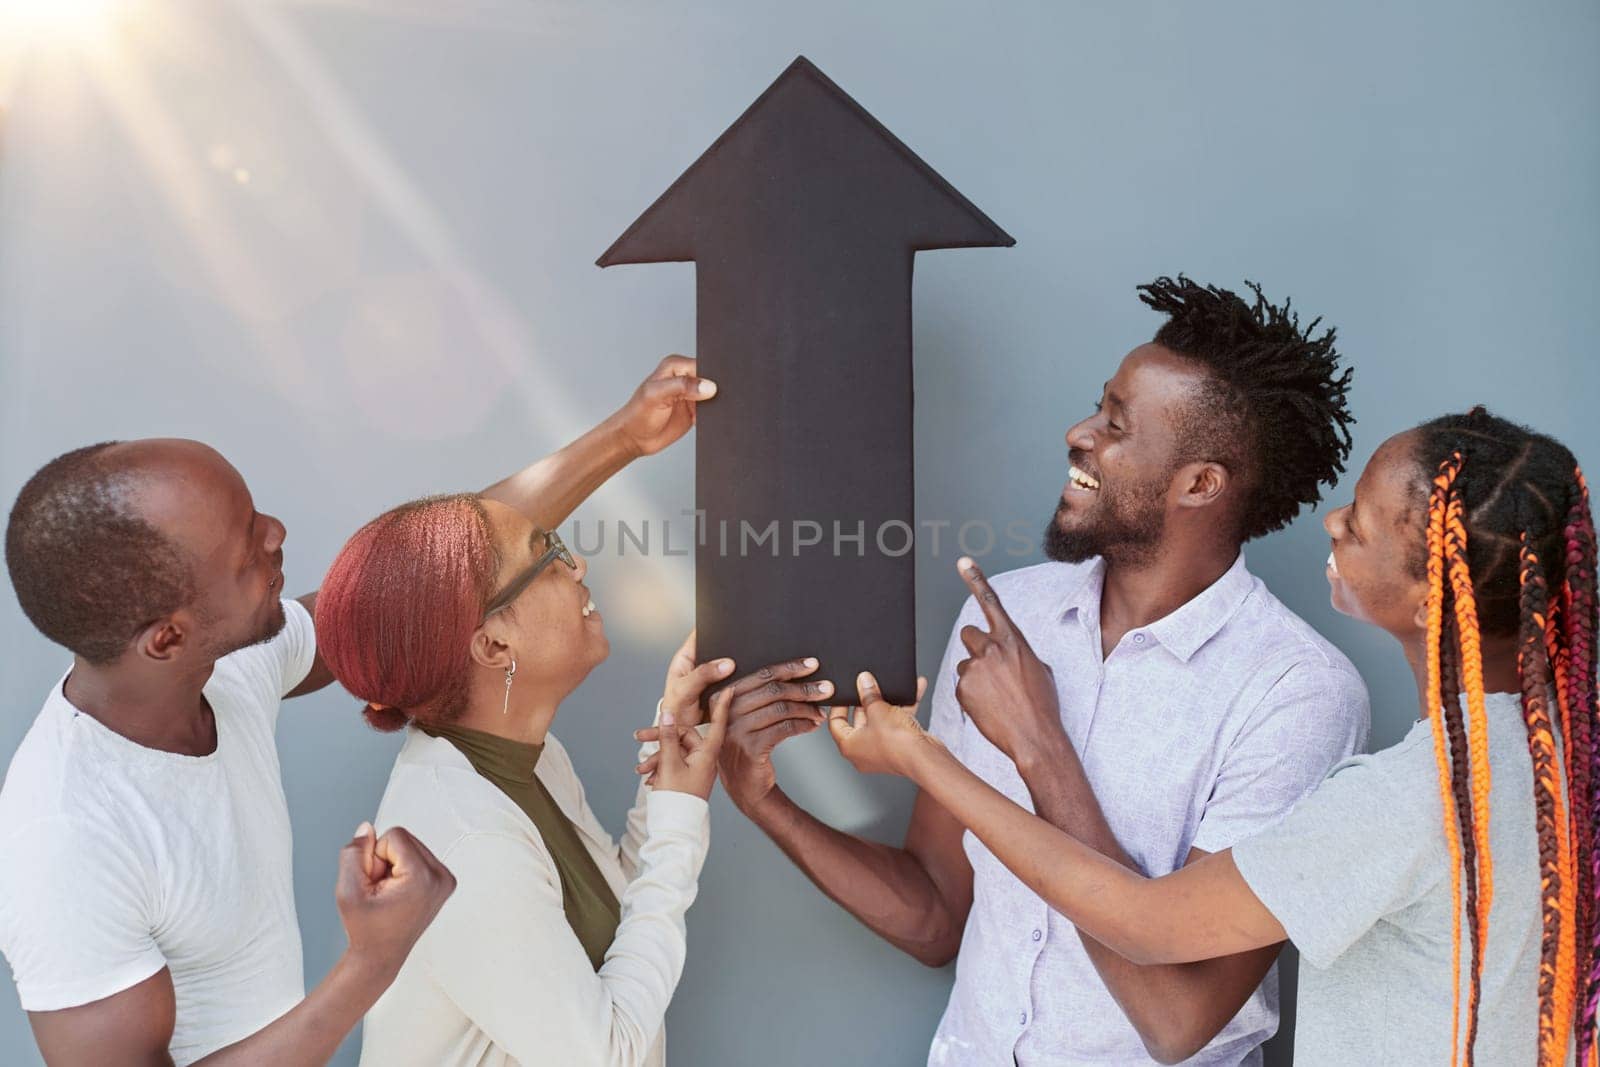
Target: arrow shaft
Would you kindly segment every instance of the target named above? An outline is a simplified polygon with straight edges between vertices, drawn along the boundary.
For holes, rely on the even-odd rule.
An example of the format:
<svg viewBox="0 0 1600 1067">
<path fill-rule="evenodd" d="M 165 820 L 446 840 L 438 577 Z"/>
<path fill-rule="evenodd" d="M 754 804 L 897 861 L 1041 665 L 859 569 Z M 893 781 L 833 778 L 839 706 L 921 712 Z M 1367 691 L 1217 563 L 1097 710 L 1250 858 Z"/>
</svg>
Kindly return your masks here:
<svg viewBox="0 0 1600 1067">
<path fill-rule="evenodd" d="M 883 246 L 779 259 L 703 256 L 697 265 L 699 371 L 719 382 L 719 403 L 704 406 L 697 417 L 696 491 L 707 534 L 697 550 L 697 616 L 702 657 L 730 654 L 746 669 L 823 650 L 795 646 L 796 635 L 818 640 L 837 628 L 841 611 L 869 624 L 875 614 L 882 618 L 880 663 L 860 662 L 847 648 L 831 650 L 820 672 L 844 694 L 853 692 L 855 673 L 869 668 L 900 688 L 914 679 L 914 640 L 903 624 L 914 597 L 914 554 L 907 543 L 913 520 L 911 306 L 912 255 L 906 249 Z M 913 693 L 888 694 L 909 701 Z"/>
</svg>

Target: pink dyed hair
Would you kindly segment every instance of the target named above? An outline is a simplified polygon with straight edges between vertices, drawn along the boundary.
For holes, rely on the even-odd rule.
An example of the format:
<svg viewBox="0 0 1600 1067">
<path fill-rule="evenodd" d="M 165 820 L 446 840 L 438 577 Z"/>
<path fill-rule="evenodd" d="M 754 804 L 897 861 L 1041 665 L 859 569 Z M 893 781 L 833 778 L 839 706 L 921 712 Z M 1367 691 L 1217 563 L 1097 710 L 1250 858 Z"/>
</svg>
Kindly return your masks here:
<svg viewBox="0 0 1600 1067">
<path fill-rule="evenodd" d="M 369 725 L 380 731 L 396 731 L 412 719 L 444 721 L 460 713 L 469 666 L 469 643 L 492 591 L 498 564 L 487 515 L 479 498 L 465 494 L 425 498 L 400 505 L 366 524 L 349 539 L 333 563 L 317 595 L 315 618 L 318 643 L 323 659 L 339 682 L 358 698 L 370 702 L 364 713 Z"/>
</svg>

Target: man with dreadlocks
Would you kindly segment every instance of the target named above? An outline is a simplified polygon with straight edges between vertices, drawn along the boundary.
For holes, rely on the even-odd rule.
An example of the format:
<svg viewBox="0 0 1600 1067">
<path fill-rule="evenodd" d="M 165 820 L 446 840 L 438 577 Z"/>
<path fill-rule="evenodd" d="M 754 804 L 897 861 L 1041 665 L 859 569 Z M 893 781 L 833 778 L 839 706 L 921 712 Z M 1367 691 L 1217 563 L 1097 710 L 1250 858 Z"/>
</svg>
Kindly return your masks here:
<svg viewBox="0 0 1600 1067">
<path fill-rule="evenodd" d="M 980 606 L 970 600 L 960 614 L 934 688 L 931 730 L 975 775 L 1121 864 L 1159 876 L 1267 827 L 1364 741 L 1368 717 L 1366 689 L 1347 659 L 1283 606 L 1246 568 L 1240 545 L 1285 525 L 1339 474 L 1349 449 L 1348 370 L 1339 370 L 1331 329 L 1320 335 L 1254 290 L 1254 301 L 1180 277 L 1143 286 L 1141 298 L 1168 320 L 1122 361 L 1090 416 L 1068 430 L 1069 478 L 1044 538 L 1050 562 L 997 577 L 1029 641 L 1053 672 L 1034 678 L 1051 709 L 1026 760 L 1003 750 L 970 719 L 959 663 L 973 644 Z M 930 966 L 958 959 L 954 989 L 930 1051 L 929 1064 L 1113 1062 L 1257 1063 L 1277 1023 L 1276 943 L 1197 966 L 1134 966 L 1063 919 L 925 791 L 917 800 L 903 848 L 876 844 L 829 828 L 796 806 L 776 784 L 770 757 L 776 743 L 819 725 L 808 706 L 790 719 L 736 715 L 723 750 L 723 779 L 733 800 L 828 894 L 879 935 Z"/>
<path fill-rule="evenodd" d="M 1147 877 L 1107 859 L 1092 839 L 1051 826 L 975 776 L 952 753 L 920 730 L 911 710 L 873 701 L 854 721 L 829 721 L 841 749 L 859 769 L 905 773 L 1025 883 L 1096 941 L 1143 965 L 1192 966 L 1292 939 L 1301 951 L 1297 1067 L 1358 1064 L 1522 1065 L 1595 1067 L 1600 963 L 1596 909 L 1600 782 L 1596 736 L 1596 540 L 1587 487 L 1572 453 L 1553 439 L 1477 410 L 1425 423 L 1386 442 L 1369 462 L 1350 503 L 1326 517 L 1333 548 L 1326 568 L 1334 608 L 1382 628 L 1398 640 L 1416 678 L 1420 718 L 1405 740 L 1382 752 L 1345 761 L 1281 822 L 1164 877 Z M 1013 724 L 1052 716 L 1044 666 L 980 572 L 962 563 L 990 624 L 965 672 L 968 711 L 987 735 L 1027 736 Z"/>
</svg>

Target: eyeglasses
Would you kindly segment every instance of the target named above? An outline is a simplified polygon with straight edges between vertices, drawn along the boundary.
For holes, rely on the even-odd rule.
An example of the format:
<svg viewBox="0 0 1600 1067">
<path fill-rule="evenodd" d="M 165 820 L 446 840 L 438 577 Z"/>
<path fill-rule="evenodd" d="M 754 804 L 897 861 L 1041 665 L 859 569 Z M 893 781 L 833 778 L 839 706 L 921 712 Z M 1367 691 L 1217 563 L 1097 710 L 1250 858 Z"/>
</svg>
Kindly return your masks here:
<svg viewBox="0 0 1600 1067">
<path fill-rule="evenodd" d="M 509 585 L 492 599 L 484 613 L 484 620 L 509 606 L 534 579 L 554 560 L 558 559 L 570 569 L 577 570 L 576 562 L 570 551 L 554 531 L 542 533 L 547 549 L 527 570 L 511 581 Z"/>
</svg>

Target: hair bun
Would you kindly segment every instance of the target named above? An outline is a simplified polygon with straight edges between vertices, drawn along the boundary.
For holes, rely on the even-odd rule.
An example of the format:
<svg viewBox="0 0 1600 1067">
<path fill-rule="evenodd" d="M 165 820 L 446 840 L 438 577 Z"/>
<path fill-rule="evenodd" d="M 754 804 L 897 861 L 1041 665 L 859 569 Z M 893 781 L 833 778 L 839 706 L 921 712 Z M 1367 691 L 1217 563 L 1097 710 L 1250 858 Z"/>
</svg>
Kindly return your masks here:
<svg viewBox="0 0 1600 1067">
<path fill-rule="evenodd" d="M 363 716 L 370 727 L 381 732 L 394 732 L 403 728 L 410 720 L 410 716 L 400 709 L 374 702 L 368 702 L 362 709 Z"/>
</svg>

